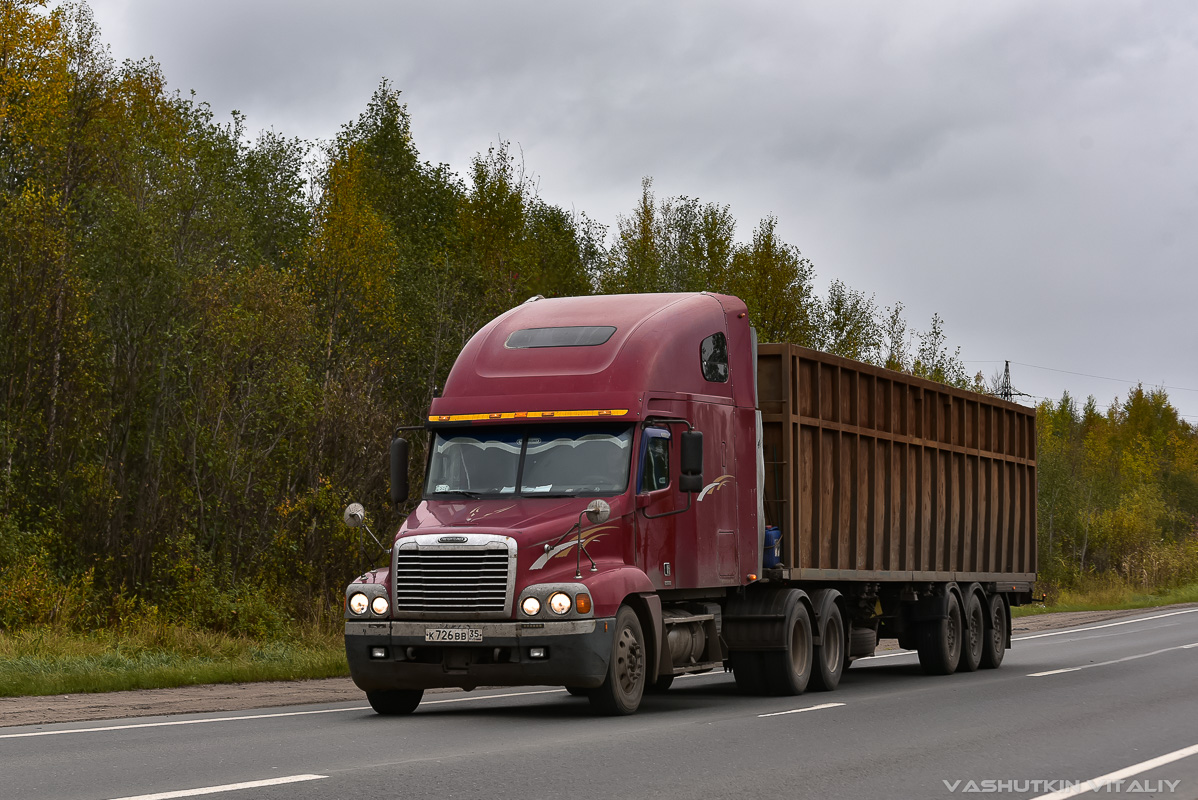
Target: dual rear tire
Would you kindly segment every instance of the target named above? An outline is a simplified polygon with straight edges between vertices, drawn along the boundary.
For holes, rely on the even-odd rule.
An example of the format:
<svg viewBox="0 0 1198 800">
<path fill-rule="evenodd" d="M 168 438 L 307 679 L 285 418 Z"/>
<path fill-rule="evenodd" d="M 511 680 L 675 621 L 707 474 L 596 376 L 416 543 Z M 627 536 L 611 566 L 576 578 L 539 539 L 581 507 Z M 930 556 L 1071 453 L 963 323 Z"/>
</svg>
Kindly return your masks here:
<svg viewBox="0 0 1198 800">
<path fill-rule="evenodd" d="M 738 689 L 745 693 L 781 696 L 802 694 L 808 687 L 816 667 L 816 649 L 814 645 L 812 617 L 801 592 L 792 589 L 770 599 L 771 604 L 779 604 L 784 611 L 782 622 L 782 637 L 785 644 L 784 649 L 732 651 L 728 657 Z"/>
</svg>

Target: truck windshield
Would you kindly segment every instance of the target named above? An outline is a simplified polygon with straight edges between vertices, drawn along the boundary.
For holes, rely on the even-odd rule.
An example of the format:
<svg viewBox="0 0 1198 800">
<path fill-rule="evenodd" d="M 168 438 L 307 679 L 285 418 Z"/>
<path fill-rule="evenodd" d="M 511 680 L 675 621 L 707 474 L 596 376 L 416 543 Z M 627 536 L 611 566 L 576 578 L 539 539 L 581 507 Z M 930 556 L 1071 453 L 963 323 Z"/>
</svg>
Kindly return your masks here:
<svg viewBox="0 0 1198 800">
<path fill-rule="evenodd" d="M 434 440 L 426 487 L 426 497 L 569 496 L 594 496 L 619 494 L 625 490 L 629 480 L 632 431 L 629 426 L 546 426 L 524 428 L 482 428 L 453 431 L 438 431 Z"/>
</svg>

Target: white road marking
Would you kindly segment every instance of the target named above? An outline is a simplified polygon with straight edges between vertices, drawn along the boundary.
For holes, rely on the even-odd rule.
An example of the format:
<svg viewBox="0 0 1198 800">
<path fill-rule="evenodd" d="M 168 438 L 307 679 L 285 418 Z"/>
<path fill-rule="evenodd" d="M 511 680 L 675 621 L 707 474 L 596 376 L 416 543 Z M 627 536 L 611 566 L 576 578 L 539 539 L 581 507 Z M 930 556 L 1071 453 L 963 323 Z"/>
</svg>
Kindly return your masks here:
<svg viewBox="0 0 1198 800">
<path fill-rule="evenodd" d="M 326 775 L 304 774 L 263 780 L 190 789 L 116 798 L 113 800 L 169 800 L 248 789 L 311 781 L 328 778 Z"/>
<path fill-rule="evenodd" d="M 1148 621 L 1181 614 L 1198 612 L 1198 608 L 1177 611 L 1146 617 L 1131 619 L 1079 628 L 1028 635 L 1012 638 L 1012 642 L 1076 633 L 1088 632 L 1099 629 Z M 866 658 L 874 659 L 916 654 L 915 650 L 903 650 L 895 652 L 887 653 L 865 657 L 862 661 Z"/>
<path fill-rule="evenodd" d="M 900 651 L 868 656 L 858 660 L 874 659 L 917 654 L 916 651 L 910 650 L 900 650 Z"/>
<path fill-rule="evenodd" d="M 846 705 L 845 703 L 826 703 L 824 704 L 778 712 L 756 715 L 760 718 L 771 717 L 799 713 L 807 711 L 820 710 L 829 708 L 838 707 Z"/>
<path fill-rule="evenodd" d="M 1030 635 L 1013 638 L 1013 641 L 1020 641 L 1089 631 L 1164 618 L 1182 614 L 1194 613 L 1198 612 L 1198 608 L 1191 608 L 1147 617 L 1143 617 L 1077 628 Z"/>
<path fill-rule="evenodd" d="M 1092 791 L 1111 792 L 1114 783 L 1152 769 L 1198 754 L 1198 743 L 1185 748 L 1080 783 L 1074 786 L 1034 798 L 1031 800 L 1062 800 Z"/>
<path fill-rule="evenodd" d="M 1198 647 L 1198 642 L 1193 644 L 1165 648 L 1145 653 L 1133 655 L 1108 661 L 1092 663 L 1079 666 L 1046 671 L 1028 674 L 1028 677 L 1042 677 L 1078 671 L 1090 668 L 1116 664 L 1140 659 L 1176 650 Z"/>
<path fill-rule="evenodd" d="M 280 718 L 370 710 L 370 706 L 355 706 L 353 707 L 250 715 L 143 723 L 72 729 L 37 731 L 8 734 L 0 734 L 0 739 L 9 739 L 82 733 L 88 733 L 160 727 L 168 727 L 248 720 Z M 438 700 L 425 701 L 420 705 L 431 705 L 464 702 L 471 700 L 481 700 L 565 692 L 564 688 L 492 695 L 486 695 Z"/>
</svg>

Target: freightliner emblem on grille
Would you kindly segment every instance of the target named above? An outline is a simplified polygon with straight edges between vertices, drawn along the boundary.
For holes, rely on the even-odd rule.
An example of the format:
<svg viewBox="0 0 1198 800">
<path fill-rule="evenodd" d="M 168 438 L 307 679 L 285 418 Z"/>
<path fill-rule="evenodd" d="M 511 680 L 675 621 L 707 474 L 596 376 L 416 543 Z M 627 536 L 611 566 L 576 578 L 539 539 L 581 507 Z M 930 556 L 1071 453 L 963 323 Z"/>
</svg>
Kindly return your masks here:
<svg viewBox="0 0 1198 800">
<path fill-rule="evenodd" d="M 466 536 L 443 536 L 438 539 L 438 543 L 451 544 L 457 544 L 466 543 L 468 540 Z"/>
</svg>

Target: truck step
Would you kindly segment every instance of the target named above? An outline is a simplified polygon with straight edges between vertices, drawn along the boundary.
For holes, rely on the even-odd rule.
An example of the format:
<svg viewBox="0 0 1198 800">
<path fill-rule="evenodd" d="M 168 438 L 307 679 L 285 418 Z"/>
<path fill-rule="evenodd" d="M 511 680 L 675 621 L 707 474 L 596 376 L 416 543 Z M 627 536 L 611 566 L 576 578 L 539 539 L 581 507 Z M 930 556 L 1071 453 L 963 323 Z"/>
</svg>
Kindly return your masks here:
<svg viewBox="0 0 1198 800">
<path fill-rule="evenodd" d="M 672 625 L 696 623 L 714 620 L 714 615 L 710 614 L 700 614 L 684 617 L 675 617 L 663 616 L 662 621 L 663 625 Z"/>
<path fill-rule="evenodd" d="M 672 673 L 676 675 L 699 672 L 709 671 L 718 669 L 722 670 L 724 666 L 724 661 L 697 663 L 673 668 Z"/>
</svg>

